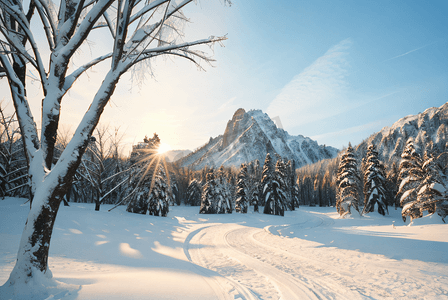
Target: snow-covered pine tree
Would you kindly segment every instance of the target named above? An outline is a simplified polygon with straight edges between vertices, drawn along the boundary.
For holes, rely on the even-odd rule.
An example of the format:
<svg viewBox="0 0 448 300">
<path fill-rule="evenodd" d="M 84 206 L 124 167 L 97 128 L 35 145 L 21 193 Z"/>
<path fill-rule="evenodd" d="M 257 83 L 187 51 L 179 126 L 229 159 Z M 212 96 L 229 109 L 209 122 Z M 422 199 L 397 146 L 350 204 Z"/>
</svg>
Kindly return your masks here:
<svg viewBox="0 0 448 300">
<path fill-rule="evenodd" d="M 284 195 L 282 202 L 283 207 L 283 211 L 287 211 L 290 203 L 290 199 L 289 195 L 290 195 L 289 179 L 287 163 L 285 161 L 280 155 L 278 155 L 278 159 L 276 165 L 276 174 L 281 177 L 281 179 L 280 184 L 281 184 L 280 188 Z"/>
<path fill-rule="evenodd" d="M 226 176 L 228 185 L 230 200 L 231 206 L 233 209 L 235 205 L 236 193 L 236 181 L 237 183 L 236 176 L 238 175 L 233 173 L 231 168 L 229 168 Z"/>
<path fill-rule="evenodd" d="M 301 190 L 302 194 L 302 198 L 304 202 L 305 205 L 314 206 L 316 206 L 314 194 L 314 185 L 313 180 L 310 175 L 309 176 L 308 174 L 303 177 Z"/>
<path fill-rule="evenodd" d="M 140 189 L 136 192 L 134 196 L 133 204 L 132 206 L 128 206 L 126 210 L 129 212 L 141 214 L 146 214 L 147 212 L 148 206 L 149 186 L 145 186 L 144 188 Z"/>
<path fill-rule="evenodd" d="M 250 205 L 254 206 L 254 212 L 258 212 L 259 210 L 260 195 L 261 183 L 261 171 L 260 164 L 258 159 L 256 159 L 253 164 L 254 164 L 254 171 L 251 183 L 252 187 L 251 186 L 251 191 L 249 197 L 250 201 Z"/>
<path fill-rule="evenodd" d="M 212 168 L 206 176 L 206 183 L 203 188 L 201 198 L 201 204 L 199 213 L 204 214 L 213 214 L 217 213 L 216 210 L 216 200 L 217 194 L 216 187 L 216 183 L 214 173 Z"/>
<path fill-rule="evenodd" d="M 238 175 L 236 198 L 235 211 L 241 213 L 247 213 L 248 207 L 248 195 L 246 195 L 248 175 L 247 174 L 247 167 L 245 163 L 241 164 L 240 171 Z"/>
<path fill-rule="evenodd" d="M 193 206 L 197 206 L 201 205 L 201 197 L 202 189 L 200 183 L 200 182 L 195 179 L 193 179 L 189 184 L 187 190 L 187 204 Z"/>
<path fill-rule="evenodd" d="M 303 175 L 302 177 L 299 173 L 297 176 L 296 184 L 298 192 L 298 196 L 297 194 L 298 200 L 299 202 L 298 203 L 303 205 L 304 204 L 303 199 L 303 192 L 302 188 L 303 184 Z"/>
<path fill-rule="evenodd" d="M 201 171 L 201 185 L 204 186 L 207 182 L 207 176 L 210 170 L 208 167 L 209 166 L 205 166 Z"/>
<path fill-rule="evenodd" d="M 231 193 L 228 182 L 226 179 L 224 166 L 221 166 L 216 173 L 215 179 L 216 185 L 216 213 L 221 214 L 228 213 L 232 213 L 232 206 L 231 202 L 232 198 Z"/>
<path fill-rule="evenodd" d="M 397 197 L 398 189 L 398 179 L 399 173 L 397 164 L 394 160 L 389 166 L 387 170 L 386 171 L 386 183 L 385 181 L 386 189 L 386 193 L 388 206 L 394 206 L 396 210 L 400 205 L 399 202 L 399 198 Z"/>
<path fill-rule="evenodd" d="M 331 187 L 331 178 L 329 170 L 327 170 L 324 175 L 322 185 L 322 197 L 323 201 L 325 204 L 325 206 L 332 206 L 333 204 L 333 197 L 334 199 L 333 191 Z"/>
<path fill-rule="evenodd" d="M 320 174 L 318 172 L 315 176 L 313 185 L 314 194 L 313 192 L 314 202 L 320 207 L 326 206 L 325 205 L 325 204 L 322 197 L 322 179 Z"/>
<path fill-rule="evenodd" d="M 288 177 L 287 175 L 288 185 L 288 195 L 290 200 L 289 201 L 289 209 L 292 211 L 299 207 L 298 198 L 298 188 L 296 182 L 296 165 L 295 160 L 289 160 L 287 164 L 287 169 Z"/>
<path fill-rule="evenodd" d="M 448 213 L 448 152 L 444 152 L 437 156 L 429 155 L 425 155 L 425 160 L 423 164 L 423 169 L 425 174 L 425 178 L 421 183 L 421 187 L 419 187 L 418 198 L 419 202 L 418 205 L 424 210 L 428 210 L 429 213 L 436 213 L 441 216 L 443 223 Z"/>
<path fill-rule="evenodd" d="M 260 183 L 256 182 L 253 189 L 251 190 L 251 194 L 249 195 L 250 201 L 250 205 L 254 206 L 254 212 L 259 212 L 259 193 L 260 187 L 259 189 L 259 184 Z"/>
<path fill-rule="evenodd" d="M 402 208 L 402 215 L 403 221 L 406 221 L 406 217 L 410 217 L 411 221 L 416 218 L 420 218 L 422 215 L 422 211 L 418 197 L 419 188 L 425 177 L 423 169 L 423 162 L 420 155 L 416 151 L 414 145 L 413 140 L 409 139 L 401 156 L 402 158 L 399 168 L 399 178 L 400 184 L 398 192 L 400 196 L 400 205 Z"/>
<path fill-rule="evenodd" d="M 379 161 L 378 156 L 378 152 L 373 144 L 368 146 L 368 150 L 366 156 L 366 168 L 364 176 L 364 208 L 361 214 L 366 214 L 374 211 L 376 205 L 379 214 L 385 215 L 386 211 L 388 213 L 387 197 L 387 193 L 385 187 L 385 176 L 384 165 Z"/>
<path fill-rule="evenodd" d="M 126 211 L 133 213 L 143 214 L 147 214 L 148 204 L 148 200 L 150 189 L 151 180 L 150 176 L 141 177 L 142 173 L 142 169 L 136 167 L 131 170 L 130 174 L 129 183 L 129 192 L 133 192 L 129 200 Z"/>
<path fill-rule="evenodd" d="M 170 197 L 170 193 L 169 186 L 167 183 L 167 177 L 165 171 L 164 166 L 160 164 L 157 169 L 155 174 L 152 179 L 151 186 L 148 199 L 148 207 L 149 215 L 159 216 L 166 217 L 169 211 Z"/>
<path fill-rule="evenodd" d="M 179 189 L 176 178 L 175 176 L 171 176 L 175 174 L 171 174 L 170 176 L 171 188 L 170 187 L 171 194 L 171 198 L 173 203 L 172 205 L 176 204 L 178 207 L 181 203 L 181 198 L 179 194 Z"/>
<path fill-rule="evenodd" d="M 271 190 L 271 186 L 274 175 L 275 170 L 271 159 L 270 153 L 267 153 L 263 167 L 261 178 L 261 190 L 260 205 L 264 206 L 266 201 L 266 196 L 267 192 Z"/>
<path fill-rule="evenodd" d="M 162 163 L 165 169 L 166 175 L 166 181 L 168 185 L 169 189 L 168 188 L 169 194 L 169 205 L 172 206 L 177 205 L 179 206 L 181 202 L 181 198 L 179 194 L 179 188 L 177 180 L 176 174 L 174 171 L 174 166 L 171 164 L 167 163 L 167 162 L 164 155 L 162 155 L 161 159 L 161 163 Z"/>
<path fill-rule="evenodd" d="M 127 211 L 135 213 L 146 214 L 148 207 L 148 202 L 151 185 L 155 171 L 155 169 L 158 164 L 155 158 L 155 154 L 160 142 L 158 135 L 155 132 L 153 138 L 149 139 L 145 136 L 144 141 L 134 145 L 130 157 L 130 162 L 132 166 L 129 176 L 128 201 Z"/>
<path fill-rule="evenodd" d="M 300 193 L 299 188 L 297 184 L 295 184 L 293 185 L 292 194 L 292 200 L 294 204 L 294 210 L 300 206 Z"/>
<path fill-rule="evenodd" d="M 351 213 L 351 208 L 353 208 L 359 213 L 358 203 L 359 199 L 359 192 L 358 190 L 360 179 L 358 171 L 358 163 L 354 154 L 354 151 L 350 143 L 348 148 L 341 158 L 338 170 L 337 180 L 338 190 L 336 206 L 338 213 L 342 216 L 344 216 Z"/>
<path fill-rule="evenodd" d="M 281 173 L 282 168 L 280 165 L 282 161 L 277 161 L 274 174 L 271 183 L 266 185 L 266 202 L 264 208 L 264 214 L 280 215 L 284 216 L 285 207 L 286 195 L 282 187 L 286 186 L 283 181 L 285 175 Z"/>
</svg>

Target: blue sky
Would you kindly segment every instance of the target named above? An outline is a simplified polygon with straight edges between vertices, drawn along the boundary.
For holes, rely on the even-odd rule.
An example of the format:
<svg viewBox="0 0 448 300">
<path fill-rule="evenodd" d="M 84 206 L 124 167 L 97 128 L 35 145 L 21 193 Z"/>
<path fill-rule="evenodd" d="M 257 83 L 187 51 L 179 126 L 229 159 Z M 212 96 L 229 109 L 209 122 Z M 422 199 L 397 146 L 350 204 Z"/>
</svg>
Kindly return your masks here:
<svg viewBox="0 0 448 300">
<path fill-rule="evenodd" d="M 279 116 L 285 129 L 291 134 L 302 134 L 316 139 L 320 142 L 340 148 L 350 142 L 357 143 L 371 134 L 407 115 L 419 113 L 429 107 L 443 105 L 448 99 L 448 59 L 446 55 L 448 48 L 448 1 L 278 1 L 276 5 L 271 5 L 265 1 L 257 7 L 257 1 L 245 1 L 237 6 L 245 32 L 250 33 L 249 39 L 245 40 L 244 35 L 238 35 L 235 42 L 244 45 L 234 56 L 241 57 L 243 52 L 256 54 L 247 59 L 254 68 L 245 71 L 247 77 L 254 77 L 265 89 L 259 97 L 259 107 L 272 117 Z M 257 101 L 246 96 L 243 107 L 250 107 Z M 235 46 L 230 35 L 227 49 Z M 256 69 L 257 65 L 263 66 L 261 70 Z"/>
<path fill-rule="evenodd" d="M 341 148 L 350 142 L 355 145 L 373 133 L 407 115 L 419 113 L 432 106 L 442 106 L 448 99 L 448 1 L 289 1 L 283 0 L 273 1 L 235 0 L 231 7 L 225 7 L 220 0 L 203 0 L 186 8 L 185 13 L 193 22 L 185 27 L 185 40 L 198 39 L 214 35 L 228 35 L 223 48 L 216 44 L 213 49 L 203 48 L 216 59 L 212 66 L 204 65 L 205 71 L 199 71 L 190 62 L 168 58 L 150 62 L 153 76 L 147 75 L 146 79 L 138 82 L 129 75 L 123 77 L 101 119 L 102 123 L 119 129 L 126 134 L 125 143 L 132 144 L 142 140 L 144 136 L 157 132 L 162 140 L 176 149 L 195 149 L 214 137 L 224 132 L 227 122 L 238 108 L 261 109 L 272 117 L 279 117 L 285 130 L 294 135 L 302 134 L 325 144 Z M 73 130 L 88 106 L 93 93 L 101 80 L 102 67 L 97 67 L 69 93 L 62 107 L 61 118 L 66 127 Z M 41 94 L 29 87 L 29 96 L 37 98 L 33 105 L 37 121 Z M 107 42 L 98 37 L 91 40 L 90 47 L 107 47 Z M 2 96 L 9 99 L 5 81 L 1 82 Z M 79 56 L 89 55 L 90 49 L 86 48 Z"/>
<path fill-rule="evenodd" d="M 193 14 L 192 21 L 187 30 L 203 26 L 200 33 L 213 31 L 215 35 L 228 34 L 225 48 L 215 47 L 216 68 L 209 68 L 201 75 L 197 85 L 205 88 L 196 90 L 195 109 L 190 121 L 192 125 L 189 142 L 179 142 L 179 146 L 192 149 L 205 143 L 209 137 L 223 133 L 227 122 L 237 108 L 261 109 L 272 117 L 279 117 L 285 130 L 294 135 L 300 134 L 311 137 L 321 143 L 341 148 L 351 142 L 355 145 L 371 134 L 407 115 L 419 113 L 432 106 L 440 106 L 448 101 L 448 10 L 448 1 L 236 1 L 230 8 L 211 1 L 200 1 L 200 9 Z M 205 15 L 215 9 L 212 20 Z M 197 77 L 194 70 L 188 76 Z"/>
</svg>

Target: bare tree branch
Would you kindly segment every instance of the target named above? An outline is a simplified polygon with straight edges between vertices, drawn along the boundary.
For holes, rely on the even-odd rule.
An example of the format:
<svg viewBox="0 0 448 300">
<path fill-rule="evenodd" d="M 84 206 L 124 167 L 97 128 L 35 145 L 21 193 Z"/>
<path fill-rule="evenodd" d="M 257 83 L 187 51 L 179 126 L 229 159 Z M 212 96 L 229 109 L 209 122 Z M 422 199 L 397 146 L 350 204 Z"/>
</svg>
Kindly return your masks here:
<svg viewBox="0 0 448 300">
<path fill-rule="evenodd" d="M 72 73 L 65 78 L 65 81 L 63 89 L 67 91 L 71 88 L 74 82 L 86 71 L 90 68 L 99 63 L 106 60 L 107 59 L 112 57 L 112 56 L 111 52 L 110 54 L 104 55 L 95 59 L 84 65 L 80 67 Z"/>
</svg>

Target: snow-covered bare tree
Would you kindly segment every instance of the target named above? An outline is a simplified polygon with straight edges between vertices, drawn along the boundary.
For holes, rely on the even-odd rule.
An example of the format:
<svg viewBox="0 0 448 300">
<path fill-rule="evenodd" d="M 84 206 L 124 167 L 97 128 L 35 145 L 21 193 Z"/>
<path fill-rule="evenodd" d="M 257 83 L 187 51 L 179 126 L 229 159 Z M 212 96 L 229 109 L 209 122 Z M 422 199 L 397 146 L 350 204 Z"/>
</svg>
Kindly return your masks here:
<svg viewBox="0 0 448 300">
<path fill-rule="evenodd" d="M 123 1 L 107 0 L 90 1 L 78 0 L 43 1 L 0 0 L 0 66 L 2 73 L 6 75 L 21 131 L 29 170 L 29 177 L 33 199 L 19 248 L 17 262 L 6 285 L 19 294 L 19 282 L 26 283 L 37 276 L 52 277 L 48 267 L 48 254 L 53 227 L 60 203 L 71 184 L 72 179 L 90 140 L 92 134 L 122 75 L 134 67 L 141 66 L 142 71 L 148 69 L 140 64 L 162 55 L 186 58 L 199 66 L 200 61 L 211 61 L 204 53 L 193 49 L 197 45 L 211 44 L 223 41 L 226 37 L 214 37 L 193 41 L 182 41 L 181 26 L 187 19 L 181 10 L 194 0 L 161 0 L 149 1 L 127 0 Z M 61 115 L 61 106 L 65 97 L 80 77 L 98 63 L 107 63 L 109 67 L 88 108 L 70 141 L 58 160 L 54 161 L 55 144 Z M 104 30 L 103 35 L 109 35 L 110 47 L 102 54 L 80 66 L 72 64 L 74 55 L 93 33 Z M 39 82 L 43 95 L 34 99 L 28 97 L 26 91 L 26 76 L 28 66 Z M 41 125 L 37 126 L 31 110 L 30 100 L 41 103 Z M 45 33 L 44 45 L 40 44 L 36 34 Z"/>
<path fill-rule="evenodd" d="M 114 136 L 110 131 L 109 126 L 99 124 L 95 130 L 94 134 L 91 138 L 77 173 L 88 184 L 84 184 L 86 187 L 84 193 L 88 193 L 90 198 L 95 204 L 95 210 L 99 211 L 101 204 L 106 202 L 109 197 L 116 191 L 127 181 L 125 177 L 127 170 L 123 169 L 121 165 L 118 150 L 119 145 L 114 145 L 117 141 L 111 139 L 116 139 L 117 131 Z"/>
<path fill-rule="evenodd" d="M 342 156 L 340 162 L 338 170 L 337 180 L 338 190 L 336 206 L 338 213 L 342 216 L 344 216 L 351 213 L 351 208 L 353 208 L 359 212 L 358 204 L 359 200 L 359 185 L 360 179 L 358 169 L 358 163 L 356 158 L 354 154 L 354 151 L 350 143 L 346 151 Z"/>
<path fill-rule="evenodd" d="M 378 157 L 378 153 L 374 145 L 369 145 L 368 150 L 366 156 L 366 168 L 364 176 L 364 195 L 365 199 L 362 214 L 366 214 L 374 211 L 375 207 L 377 207 L 378 213 L 384 215 L 388 213 L 387 204 L 387 195 L 385 181 L 385 173 L 383 164 L 379 161 Z"/>
<path fill-rule="evenodd" d="M 24 155 L 21 136 L 17 121 L 14 116 L 6 116 L 4 110 L 0 102 L 0 197 L 11 196 L 28 197 L 29 188 L 27 176 L 27 167 L 26 160 Z"/>
</svg>

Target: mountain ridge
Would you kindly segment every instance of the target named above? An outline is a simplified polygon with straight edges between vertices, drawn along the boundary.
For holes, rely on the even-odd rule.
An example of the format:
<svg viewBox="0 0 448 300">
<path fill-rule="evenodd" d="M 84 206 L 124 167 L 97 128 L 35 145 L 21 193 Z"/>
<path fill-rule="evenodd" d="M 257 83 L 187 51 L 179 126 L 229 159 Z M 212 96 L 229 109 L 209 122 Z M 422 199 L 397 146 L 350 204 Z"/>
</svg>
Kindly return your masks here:
<svg viewBox="0 0 448 300">
<path fill-rule="evenodd" d="M 288 160 L 294 160 L 297 167 L 316 162 L 322 159 L 335 157 L 339 150 L 330 146 L 321 145 L 309 138 L 301 135 L 295 136 L 289 135 L 285 130 L 278 128 L 268 115 L 260 110 L 251 110 L 247 112 L 240 107 L 234 114 L 231 120 L 228 121 L 223 135 L 218 136 L 210 139 L 208 143 L 178 161 L 178 164 L 183 167 L 191 167 L 195 169 L 199 169 L 208 166 L 219 167 L 220 165 L 229 166 L 238 166 L 242 163 L 251 161 L 258 159 L 262 164 L 268 152 L 272 154 L 276 153 Z"/>
<path fill-rule="evenodd" d="M 448 134 L 448 102 L 439 107 L 433 107 L 427 108 L 424 112 L 414 115 L 409 115 L 401 118 L 390 126 L 383 127 L 381 130 L 371 135 L 365 140 L 356 146 L 357 155 L 363 157 L 368 146 L 373 143 L 384 160 L 390 161 L 399 159 L 408 139 L 413 138 L 416 149 L 422 154 L 427 150 L 435 150 L 439 152 L 446 151 L 446 146 Z"/>
</svg>

